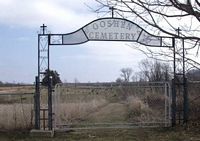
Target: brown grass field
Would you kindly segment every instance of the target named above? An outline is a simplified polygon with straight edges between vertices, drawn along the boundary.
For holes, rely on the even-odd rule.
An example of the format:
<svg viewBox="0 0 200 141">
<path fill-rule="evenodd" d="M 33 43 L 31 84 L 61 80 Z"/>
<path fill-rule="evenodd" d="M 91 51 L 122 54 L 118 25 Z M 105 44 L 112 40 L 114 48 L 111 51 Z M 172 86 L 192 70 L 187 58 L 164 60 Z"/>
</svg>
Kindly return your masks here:
<svg viewBox="0 0 200 141">
<path fill-rule="evenodd" d="M 123 123 L 143 121 L 152 121 L 156 120 L 161 121 L 163 107 L 162 104 L 165 98 L 162 94 L 163 90 L 146 88 L 144 89 L 140 89 L 128 87 L 124 88 L 101 88 L 91 87 L 87 88 L 79 87 L 65 87 L 61 89 L 59 104 L 59 115 L 57 121 L 60 123 L 67 123 L 79 125 L 79 124 L 96 123 Z M 17 87 L 0 87 L 0 141 L 6 141 L 15 140 L 24 141 L 33 140 L 50 141 L 79 140 L 84 141 L 89 140 L 105 141 L 103 140 L 114 141 L 134 140 L 139 141 L 152 141 L 156 140 L 169 141 L 196 141 L 200 140 L 200 132 L 198 127 L 189 126 L 187 130 L 180 128 L 141 128 L 137 127 L 133 129 L 106 129 L 84 130 L 73 130 L 67 133 L 56 133 L 54 138 L 42 137 L 36 136 L 32 137 L 29 135 L 29 131 L 34 125 L 34 102 L 33 98 L 34 86 L 21 86 Z M 190 114 L 194 117 L 199 117 L 199 99 L 195 99 L 198 95 L 199 84 L 191 85 L 193 89 L 190 93 L 190 99 L 194 101 L 190 106 L 194 112 Z M 47 93 L 46 89 L 42 89 L 41 100 L 43 107 L 45 107 L 47 100 Z M 198 118 L 194 125 L 198 125 Z M 157 94 L 161 92 L 161 96 Z"/>
<path fill-rule="evenodd" d="M 57 116 L 55 118 L 56 123 L 61 124 L 69 124 L 74 127 L 76 125 L 80 126 L 86 124 L 97 124 L 106 123 L 113 124 L 142 123 L 147 123 L 158 122 L 164 124 L 165 120 L 165 100 L 169 102 L 169 98 L 165 98 L 164 91 L 164 87 L 159 87 L 155 88 L 147 87 L 140 88 L 133 86 L 129 86 L 125 87 L 117 86 L 106 87 L 100 86 L 75 86 L 77 87 L 69 86 L 63 86 L 59 89 L 59 93 L 56 93 L 56 99 L 58 98 L 57 102 L 55 102 L 55 112 Z"/>
</svg>

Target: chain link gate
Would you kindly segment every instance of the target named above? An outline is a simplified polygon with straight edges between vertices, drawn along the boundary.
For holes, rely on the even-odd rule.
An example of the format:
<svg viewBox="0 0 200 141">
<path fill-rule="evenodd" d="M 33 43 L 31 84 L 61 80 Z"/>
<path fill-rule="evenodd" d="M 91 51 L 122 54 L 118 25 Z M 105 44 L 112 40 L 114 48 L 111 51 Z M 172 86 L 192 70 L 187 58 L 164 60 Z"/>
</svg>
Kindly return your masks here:
<svg viewBox="0 0 200 141">
<path fill-rule="evenodd" d="M 200 81 L 188 81 L 188 94 L 189 110 L 189 125 L 192 126 L 200 126 L 200 97 L 199 93 L 200 89 Z"/>
<path fill-rule="evenodd" d="M 147 127 L 164 127 L 171 126 L 171 91 L 170 84 L 166 82 L 144 83 L 132 83 L 78 83 L 74 83 L 60 84 L 56 86 L 53 95 L 54 129 L 61 129 L 66 128 L 71 129 L 75 129 L 118 128 L 124 128 Z"/>
</svg>

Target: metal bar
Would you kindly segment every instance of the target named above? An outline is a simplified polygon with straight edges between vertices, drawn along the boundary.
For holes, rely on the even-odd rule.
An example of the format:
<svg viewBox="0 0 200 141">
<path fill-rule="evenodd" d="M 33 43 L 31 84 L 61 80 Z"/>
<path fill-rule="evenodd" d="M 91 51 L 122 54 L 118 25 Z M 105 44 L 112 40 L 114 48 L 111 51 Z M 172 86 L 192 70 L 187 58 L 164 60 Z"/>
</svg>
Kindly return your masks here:
<svg viewBox="0 0 200 141">
<path fill-rule="evenodd" d="M 36 98 L 35 102 L 36 108 L 35 117 L 37 117 L 35 120 L 35 127 L 36 129 L 40 129 L 40 35 L 38 35 L 38 76 L 36 78 L 36 95 L 35 100 Z"/>
<path fill-rule="evenodd" d="M 78 128 L 74 127 L 72 128 L 68 127 L 70 128 L 65 128 L 65 130 L 90 130 L 105 129 L 135 129 L 140 127 L 147 128 L 152 128 L 161 127 L 159 125 L 155 126 L 157 125 L 149 125 L 151 126 L 147 125 L 144 125 L 140 126 L 142 125 L 138 125 L 136 126 L 122 126 L 108 127 L 78 127 L 80 128 L 76 127 Z"/>
<path fill-rule="evenodd" d="M 48 126 L 49 130 L 52 130 L 53 124 L 53 120 L 52 115 L 53 117 L 52 110 L 52 80 L 50 77 L 49 80 L 50 83 L 48 87 L 49 87 L 48 90 Z"/>
<path fill-rule="evenodd" d="M 75 123 L 61 124 L 56 124 L 59 126 L 89 126 L 98 125 L 96 126 L 101 125 L 108 125 L 106 126 L 111 125 L 136 125 L 140 124 L 138 125 L 145 124 L 165 124 L 164 120 L 162 123 L 161 121 L 159 122 L 151 121 L 153 122 L 118 122 L 114 123 L 106 122 L 92 123 Z"/>
<path fill-rule="evenodd" d="M 167 83 L 165 83 L 165 91 L 164 89 L 165 97 L 165 124 L 167 121 L 167 99 L 168 101 L 167 97 L 168 99 L 167 92 Z M 167 126 L 166 123 L 165 126 Z"/>
<path fill-rule="evenodd" d="M 48 35 L 48 126 L 49 130 L 52 130 L 53 125 L 52 124 L 52 79 L 50 77 L 50 58 L 49 60 L 50 56 L 50 49 L 49 48 L 50 44 L 49 46 L 50 40 L 50 35 Z"/>
<path fill-rule="evenodd" d="M 34 93 L 0 93 L 0 96 L 22 96 L 31 95 L 35 95 L 35 91 Z M 35 88 L 35 90 L 36 90 L 36 89 Z"/>
<path fill-rule="evenodd" d="M 39 104 L 40 106 L 39 92 L 38 94 L 39 89 L 38 86 L 39 88 L 38 77 L 39 76 L 36 76 L 35 81 L 35 90 L 34 101 L 35 115 L 35 129 L 39 129 L 40 127 L 40 109 Z"/>
<path fill-rule="evenodd" d="M 184 101 L 184 105 L 183 103 L 184 111 L 183 116 L 184 122 L 183 120 L 184 124 L 188 125 L 187 124 L 188 120 L 188 114 L 189 106 L 188 99 L 187 84 L 187 79 L 185 75 L 185 48 L 184 39 L 182 39 L 183 51 L 183 79 L 184 83 L 183 81 L 184 84 L 183 93 L 184 91 L 183 95 Z"/>
<path fill-rule="evenodd" d="M 39 83 L 40 81 L 40 35 L 38 35 L 38 73 Z"/>
<path fill-rule="evenodd" d="M 168 83 L 168 90 L 169 94 L 168 92 L 169 96 L 169 102 L 168 100 L 169 108 L 168 114 L 169 124 L 170 124 L 172 118 L 171 117 L 171 111 L 172 113 L 171 108 L 172 100 L 171 102 L 172 98 L 172 90 L 171 85 L 172 84 Z"/>
<path fill-rule="evenodd" d="M 185 123 L 187 124 L 189 120 L 189 108 L 190 104 L 189 106 L 188 92 L 188 87 L 187 78 L 185 78 L 185 82 L 184 93 L 185 91 L 184 96 L 184 104 L 185 102 L 184 109 L 184 115 Z"/>
<path fill-rule="evenodd" d="M 175 42 L 175 38 L 173 38 L 173 54 L 174 62 L 173 60 L 174 74 L 174 79 L 172 81 L 172 127 L 176 126 L 176 83 L 175 85 L 176 79 L 176 55 Z"/>
<path fill-rule="evenodd" d="M 114 7 L 110 7 L 109 9 L 111 10 L 111 15 L 113 19 L 114 17 Z"/>
<path fill-rule="evenodd" d="M 173 38 L 173 69 L 174 73 L 173 71 L 174 75 L 174 80 L 176 76 L 176 53 L 175 42 L 175 38 Z"/>
<path fill-rule="evenodd" d="M 110 129 L 115 128 L 115 129 L 118 128 L 130 128 L 147 127 L 152 127 L 152 126 L 156 127 L 160 127 L 165 125 L 169 125 L 166 127 L 169 127 L 170 126 L 168 122 L 166 124 L 163 120 L 163 122 L 143 122 L 127 123 L 94 123 L 78 124 L 80 123 L 76 124 L 57 124 L 56 127 L 61 128 L 65 130 L 66 129 L 73 129 L 71 130 L 79 128 L 81 129 L 86 128 L 112 128 Z"/>
<path fill-rule="evenodd" d="M 183 55 L 183 78 L 185 78 L 185 50 L 184 39 L 182 39 L 183 53 L 182 51 Z"/>
<path fill-rule="evenodd" d="M 184 106 L 183 104 L 184 108 L 184 116 L 183 114 L 184 124 L 188 125 L 186 124 L 188 124 L 189 114 L 189 104 L 188 95 L 188 91 L 187 86 L 188 86 L 187 82 L 187 78 L 184 78 L 185 83 L 184 88 Z"/>
<path fill-rule="evenodd" d="M 45 121 L 46 123 L 45 118 L 45 110 L 42 110 L 43 114 L 43 130 L 45 130 Z"/>
<path fill-rule="evenodd" d="M 51 99 L 52 94 L 52 90 L 50 82 L 50 54 L 49 50 L 50 42 L 50 34 L 47 34 L 46 28 L 48 27 L 43 24 L 44 25 L 40 26 L 40 31 L 43 33 L 38 34 L 38 75 L 37 92 L 38 96 L 36 96 L 35 104 L 38 110 L 35 117 L 38 116 L 36 119 L 37 121 L 36 125 L 40 128 L 40 120 L 42 120 L 40 116 L 40 110 L 42 110 L 45 114 L 45 111 L 48 111 L 48 126 L 49 130 L 52 130 L 52 97 Z M 44 71 L 47 71 L 48 81 L 48 110 L 44 110 L 40 109 L 40 95 L 41 75 L 45 74 Z M 45 122 L 46 122 L 44 117 L 43 119 L 43 124 L 45 125 L 44 121 Z M 39 127 L 38 125 L 39 123 Z"/>
<path fill-rule="evenodd" d="M 176 80 L 174 78 L 172 81 L 172 127 L 176 126 L 176 96 L 175 83 L 174 81 Z"/>
<path fill-rule="evenodd" d="M 42 110 L 47 111 L 49 110 L 45 108 L 40 109 L 42 112 Z"/>
</svg>

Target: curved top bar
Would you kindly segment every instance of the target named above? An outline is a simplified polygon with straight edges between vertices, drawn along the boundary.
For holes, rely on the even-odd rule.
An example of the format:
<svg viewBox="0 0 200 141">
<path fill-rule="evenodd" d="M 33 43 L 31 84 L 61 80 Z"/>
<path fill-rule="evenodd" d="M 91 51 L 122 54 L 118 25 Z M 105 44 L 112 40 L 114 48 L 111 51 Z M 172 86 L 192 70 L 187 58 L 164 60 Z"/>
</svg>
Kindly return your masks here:
<svg viewBox="0 0 200 141">
<path fill-rule="evenodd" d="M 81 28 L 73 32 L 65 34 L 50 34 L 50 44 L 53 45 L 73 45 L 80 44 L 84 43 L 88 41 L 116 41 L 137 42 L 146 46 L 161 47 L 172 47 L 172 37 L 156 36 L 149 33 L 138 25 L 133 22 L 126 19 L 118 18 L 101 18 L 93 21 L 87 24 Z M 59 38 L 60 40 L 54 41 Z"/>
</svg>

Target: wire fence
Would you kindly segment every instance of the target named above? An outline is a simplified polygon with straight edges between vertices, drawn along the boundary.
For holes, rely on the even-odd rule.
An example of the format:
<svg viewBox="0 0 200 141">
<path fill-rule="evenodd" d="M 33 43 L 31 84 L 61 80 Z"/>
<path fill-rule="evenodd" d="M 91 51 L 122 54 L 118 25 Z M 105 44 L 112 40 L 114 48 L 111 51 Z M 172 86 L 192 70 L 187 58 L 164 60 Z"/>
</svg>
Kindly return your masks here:
<svg viewBox="0 0 200 141">
<path fill-rule="evenodd" d="M 34 118 L 33 120 L 34 114 L 34 93 L 0 93 L 0 130 L 6 130 L 25 129 L 29 129 L 33 128 Z"/>
<path fill-rule="evenodd" d="M 129 128 L 139 126 L 146 126 L 150 127 L 151 126 L 155 127 L 160 126 L 170 126 L 171 118 L 171 89 L 169 83 L 163 82 L 158 82 L 156 83 L 91 83 L 82 83 L 72 84 L 72 83 L 57 85 L 55 89 L 54 98 L 54 110 L 55 114 L 54 121 L 55 128 L 96 128 Z"/>
<path fill-rule="evenodd" d="M 189 123 L 193 125 L 198 125 L 199 127 L 200 123 L 200 81 L 189 81 L 188 84 L 188 88 L 189 104 Z"/>
</svg>

